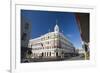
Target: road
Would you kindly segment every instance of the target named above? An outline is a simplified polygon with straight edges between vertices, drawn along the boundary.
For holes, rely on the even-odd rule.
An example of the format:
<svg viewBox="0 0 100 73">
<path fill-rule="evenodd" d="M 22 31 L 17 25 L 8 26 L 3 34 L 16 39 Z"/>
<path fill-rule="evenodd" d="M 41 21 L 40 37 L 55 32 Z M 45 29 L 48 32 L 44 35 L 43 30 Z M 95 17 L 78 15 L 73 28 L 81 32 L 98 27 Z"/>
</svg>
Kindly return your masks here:
<svg viewBox="0 0 100 73">
<path fill-rule="evenodd" d="M 57 59 L 55 58 L 50 59 L 52 58 L 48 58 L 44 59 L 45 58 L 37 59 L 32 59 L 29 61 L 27 62 L 41 62 L 54 61 L 62 61 L 66 60 L 66 61 L 79 60 L 85 60 L 83 59 L 85 58 L 80 55 L 76 56 L 67 58 L 69 57 L 66 57 L 62 59 L 58 58 Z"/>
<path fill-rule="evenodd" d="M 81 57 L 80 55 L 78 56 L 72 57 L 66 60 L 84 60 L 84 57 Z"/>
</svg>

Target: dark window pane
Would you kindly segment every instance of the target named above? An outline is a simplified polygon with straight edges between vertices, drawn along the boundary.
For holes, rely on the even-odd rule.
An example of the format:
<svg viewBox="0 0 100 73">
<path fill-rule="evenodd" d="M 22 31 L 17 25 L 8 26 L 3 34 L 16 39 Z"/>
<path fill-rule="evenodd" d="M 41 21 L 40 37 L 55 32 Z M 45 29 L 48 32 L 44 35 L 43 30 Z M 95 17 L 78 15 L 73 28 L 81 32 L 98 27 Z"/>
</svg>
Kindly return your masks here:
<svg viewBox="0 0 100 73">
<path fill-rule="evenodd" d="M 26 33 L 23 33 L 22 37 L 20 38 L 25 41 L 27 36 Z"/>
<path fill-rule="evenodd" d="M 29 24 L 27 22 L 25 25 L 25 29 L 29 29 Z"/>
</svg>

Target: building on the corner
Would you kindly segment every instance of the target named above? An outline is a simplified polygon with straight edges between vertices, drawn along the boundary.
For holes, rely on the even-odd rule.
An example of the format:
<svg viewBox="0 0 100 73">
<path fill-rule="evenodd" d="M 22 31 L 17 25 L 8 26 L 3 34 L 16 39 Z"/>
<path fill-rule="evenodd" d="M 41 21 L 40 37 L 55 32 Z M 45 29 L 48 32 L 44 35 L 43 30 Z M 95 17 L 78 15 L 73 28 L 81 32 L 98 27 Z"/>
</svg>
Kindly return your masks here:
<svg viewBox="0 0 100 73">
<path fill-rule="evenodd" d="M 60 32 L 59 27 L 57 24 L 57 22 L 54 28 L 54 31 L 53 32 L 49 32 L 39 37 L 32 39 L 30 39 L 29 43 L 28 47 L 29 45 L 29 48 L 32 48 L 32 58 L 42 58 L 40 57 L 45 58 L 54 58 L 58 57 L 63 58 L 64 56 L 68 56 L 73 54 L 75 52 L 75 48 L 73 44 L 67 39 L 69 38 L 67 38 L 63 35 L 64 34 Z"/>
</svg>

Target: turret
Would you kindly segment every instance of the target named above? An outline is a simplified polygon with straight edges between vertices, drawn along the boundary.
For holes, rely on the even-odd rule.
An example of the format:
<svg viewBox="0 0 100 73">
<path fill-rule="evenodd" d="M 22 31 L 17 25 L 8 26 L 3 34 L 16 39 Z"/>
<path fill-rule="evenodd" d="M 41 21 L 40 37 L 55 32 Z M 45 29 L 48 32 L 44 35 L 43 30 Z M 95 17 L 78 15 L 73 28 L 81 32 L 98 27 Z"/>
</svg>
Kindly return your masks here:
<svg viewBox="0 0 100 73">
<path fill-rule="evenodd" d="M 58 27 L 57 22 L 56 20 L 56 24 L 54 28 L 54 32 L 58 33 L 59 31 L 59 25 Z"/>
</svg>

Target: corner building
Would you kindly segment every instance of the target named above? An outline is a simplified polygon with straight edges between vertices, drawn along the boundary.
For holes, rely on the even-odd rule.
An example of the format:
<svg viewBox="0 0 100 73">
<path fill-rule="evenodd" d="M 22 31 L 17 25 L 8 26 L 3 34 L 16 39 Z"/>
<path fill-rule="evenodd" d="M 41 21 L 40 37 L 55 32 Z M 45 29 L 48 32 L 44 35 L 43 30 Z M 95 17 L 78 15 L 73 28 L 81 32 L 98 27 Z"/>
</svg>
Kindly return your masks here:
<svg viewBox="0 0 100 73">
<path fill-rule="evenodd" d="M 75 52 L 75 48 L 71 42 L 63 35 L 64 34 L 59 31 L 59 26 L 56 24 L 54 28 L 54 31 L 52 32 L 47 33 L 41 36 L 34 39 L 30 39 L 29 44 L 28 43 L 29 48 L 32 48 L 32 58 L 64 58 L 66 56 L 70 56 Z"/>
</svg>

